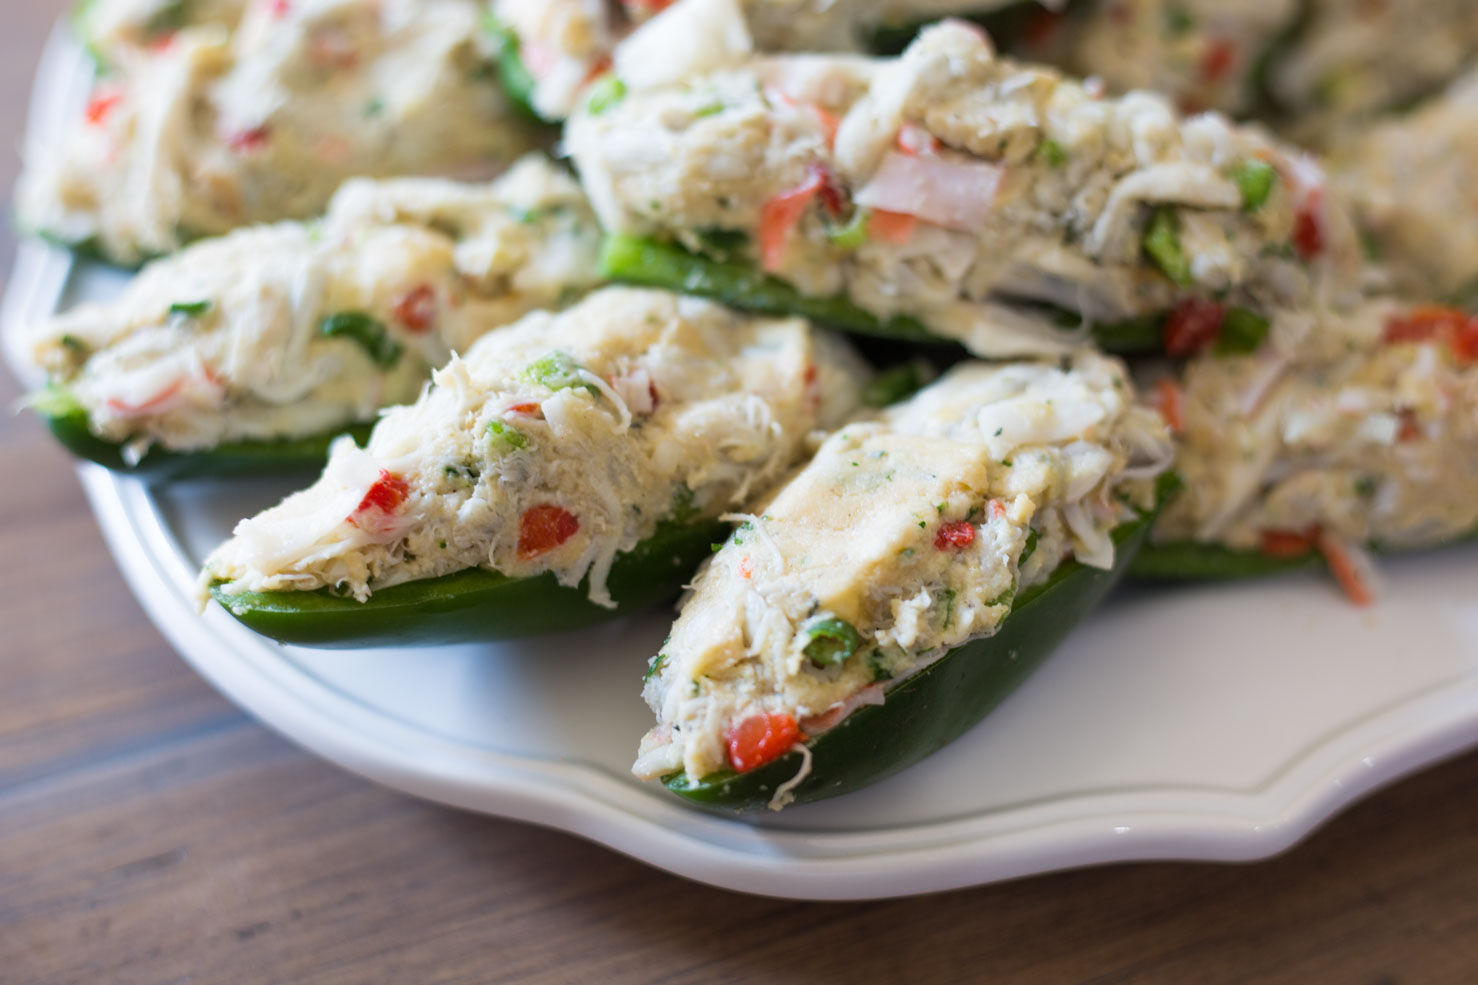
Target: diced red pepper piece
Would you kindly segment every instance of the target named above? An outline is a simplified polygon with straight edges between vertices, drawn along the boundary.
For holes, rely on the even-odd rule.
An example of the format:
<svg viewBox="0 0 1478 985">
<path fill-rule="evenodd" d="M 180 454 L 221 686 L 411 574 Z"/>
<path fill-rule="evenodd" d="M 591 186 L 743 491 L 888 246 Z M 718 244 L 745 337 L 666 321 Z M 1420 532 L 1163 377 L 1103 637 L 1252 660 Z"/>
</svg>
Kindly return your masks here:
<svg viewBox="0 0 1478 985">
<path fill-rule="evenodd" d="M 519 560 L 531 560 L 560 546 L 578 533 L 579 519 L 562 507 L 551 505 L 541 505 L 530 508 L 521 519 L 517 553 Z"/>
<path fill-rule="evenodd" d="M 1187 357 L 1202 352 L 1214 343 L 1221 333 L 1226 317 L 1226 308 L 1222 304 L 1208 299 L 1193 298 L 1182 301 L 1171 311 L 1165 323 L 1163 337 L 1166 354 L 1176 357 Z"/>
<path fill-rule="evenodd" d="M 1299 209 L 1296 215 L 1293 236 L 1293 245 L 1300 256 L 1306 260 L 1314 259 L 1324 251 L 1324 235 L 1320 214 L 1320 197 L 1316 192 L 1310 194 L 1308 201 Z"/>
<path fill-rule="evenodd" d="M 179 393 L 184 383 L 183 379 L 178 379 L 153 396 L 139 404 L 132 404 L 116 398 L 110 398 L 105 401 L 106 406 L 115 413 L 127 417 L 143 416 L 159 411 L 168 402 Z"/>
<path fill-rule="evenodd" d="M 270 130 L 265 126 L 260 126 L 232 135 L 227 140 L 228 147 L 239 153 L 247 153 L 262 149 L 270 140 Z"/>
<path fill-rule="evenodd" d="M 85 112 L 85 116 L 88 123 L 97 126 L 102 125 L 115 108 L 121 103 L 124 97 L 122 92 L 111 90 L 96 92 L 88 102 Z"/>
<path fill-rule="evenodd" d="M 347 522 L 357 526 L 359 516 L 373 512 L 386 515 L 395 513 L 407 498 L 410 488 L 409 484 L 405 479 L 386 470 L 381 470 L 378 479 L 371 486 L 350 516 L 346 518 Z"/>
<path fill-rule="evenodd" d="M 870 212 L 868 219 L 868 236 L 875 240 L 896 245 L 906 245 L 911 239 L 919 221 L 914 215 L 875 209 Z"/>
<path fill-rule="evenodd" d="M 1419 440 L 1424 435 L 1419 418 L 1414 410 L 1407 408 L 1401 410 L 1399 415 L 1400 423 L 1400 428 L 1398 432 L 1398 441 L 1405 443 Z"/>
<path fill-rule="evenodd" d="M 1219 84 L 1227 79 L 1235 65 L 1237 53 L 1235 45 L 1227 39 L 1220 39 L 1212 42 L 1203 55 L 1200 64 L 1200 73 L 1203 80 L 1210 84 Z"/>
<path fill-rule="evenodd" d="M 1175 380 L 1167 377 L 1159 380 L 1156 385 L 1155 396 L 1155 407 L 1165 421 L 1172 434 L 1183 433 L 1185 425 L 1183 411 L 1183 391 Z"/>
<path fill-rule="evenodd" d="M 747 772 L 781 757 L 803 738 L 798 725 L 791 715 L 781 712 L 773 712 L 750 716 L 731 727 L 726 740 L 730 764 L 736 772 Z"/>
<path fill-rule="evenodd" d="M 1478 362 L 1478 315 L 1467 320 L 1456 332 L 1451 344 L 1454 356 L 1461 362 L 1467 363 Z"/>
<path fill-rule="evenodd" d="M 392 304 L 392 314 L 396 321 L 414 333 L 423 333 L 429 330 L 435 323 L 438 311 L 437 298 L 434 288 L 424 283 L 397 297 Z"/>
<path fill-rule="evenodd" d="M 507 409 L 509 413 L 537 416 L 541 413 L 541 404 L 534 402 L 514 404 Z"/>
<path fill-rule="evenodd" d="M 1389 318 L 1385 327 L 1384 340 L 1387 344 L 1414 343 L 1451 339 L 1466 328 L 1469 322 L 1468 316 L 1459 309 L 1444 306 L 1428 305 L 1415 308 L 1403 314 Z"/>
<path fill-rule="evenodd" d="M 810 202 L 821 190 L 824 180 L 819 170 L 812 170 L 801 185 L 773 197 L 762 206 L 759 236 L 763 268 L 770 273 L 779 269 L 789 240 Z"/>
<path fill-rule="evenodd" d="M 956 521 L 946 523 L 942 525 L 935 539 L 935 547 L 939 550 L 947 550 L 951 548 L 962 549 L 968 547 L 974 542 L 976 535 L 975 527 L 967 521 Z"/>
<path fill-rule="evenodd" d="M 1284 530 L 1264 530 L 1261 535 L 1260 552 L 1269 558 L 1289 559 L 1307 555 L 1315 549 L 1315 539 L 1317 535 L 1317 528 L 1303 532 Z"/>
</svg>

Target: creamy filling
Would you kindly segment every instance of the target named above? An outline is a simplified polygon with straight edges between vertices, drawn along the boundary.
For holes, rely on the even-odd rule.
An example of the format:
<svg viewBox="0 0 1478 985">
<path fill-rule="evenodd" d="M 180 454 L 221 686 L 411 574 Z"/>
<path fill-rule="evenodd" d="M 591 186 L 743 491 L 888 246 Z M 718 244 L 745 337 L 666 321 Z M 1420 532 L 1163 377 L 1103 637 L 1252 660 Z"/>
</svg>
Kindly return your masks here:
<svg viewBox="0 0 1478 985">
<path fill-rule="evenodd" d="M 1310 305 L 1346 305 L 1358 295 L 1359 248 L 1346 212 L 1314 161 L 1215 115 L 1180 118 L 1162 98 L 1140 92 L 1115 100 L 1054 73 L 997 59 L 983 35 L 951 22 L 929 29 L 897 60 L 769 57 L 671 87 L 629 93 L 624 100 L 572 119 L 566 138 L 602 223 L 620 233 L 674 240 L 696 251 L 745 259 L 814 296 L 844 296 L 880 317 L 906 313 L 990 356 L 1063 351 L 1063 338 L 1048 331 L 1031 340 L 985 332 L 995 319 L 971 306 L 1002 300 L 1048 303 L 1098 323 L 1143 316 L 1173 316 L 1180 305 L 1212 298 L 1271 322 Z"/>
<path fill-rule="evenodd" d="M 280 224 L 241 230 L 150 265 L 115 300 L 82 306 L 33 329 L 33 357 L 86 411 L 94 434 L 127 445 L 136 456 L 156 444 L 172 450 L 199 450 L 232 440 L 300 437 L 371 419 L 381 406 L 413 400 L 435 365 L 533 309 L 560 307 L 594 286 L 599 231 L 574 179 L 542 157 L 528 157 L 495 183 L 463 184 L 439 179 L 355 180 L 343 187 L 321 222 Z"/>
<path fill-rule="evenodd" d="M 291 3 L 251 5 L 234 30 L 210 21 L 169 34 L 167 44 L 120 49 L 74 128 L 55 145 L 29 147 L 17 201 L 23 224 L 72 242 L 90 241 L 110 257 L 129 264 L 178 248 L 182 241 L 254 224 L 319 214 L 342 181 L 352 176 L 447 175 L 488 178 L 533 143 L 513 121 L 492 70 L 475 0 L 295 0 Z"/>
<path fill-rule="evenodd" d="M 651 779 L 683 769 L 693 778 L 757 765 L 744 737 L 751 721 L 769 722 L 801 739 L 834 727 L 856 708 L 885 701 L 887 689 L 966 642 L 995 634 L 1019 592 L 1045 580 L 1067 557 L 1103 569 L 1115 563 L 1111 531 L 1148 502 L 1149 477 L 1169 464 L 1169 438 L 1158 415 L 1136 404 L 1122 364 L 1082 351 L 1062 364 L 964 365 L 878 418 L 847 425 L 827 440 L 805 469 L 743 517 L 734 534 L 697 577 L 668 640 L 654 661 L 643 693 L 659 722 L 642 742 L 634 772 Z M 771 759 L 788 749 L 770 748 Z"/>
<path fill-rule="evenodd" d="M 658 292 L 606 288 L 562 314 L 536 313 L 484 339 L 435 374 L 434 383 L 414 404 L 387 411 L 363 451 L 341 438 L 317 484 L 238 526 L 232 539 L 211 555 L 202 574 L 202 590 L 219 581 L 227 592 L 332 589 L 365 601 L 378 588 L 479 566 L 518 578 L 552 570 L 564 586 L 587 580 L 591 600 L 610 605 L 604 580 L 615 557 L 653 534 L 660 522 L 709 520 L 761 493 L 803 457 L 811 431 L 833 426 L 855 410 L 866 373 L 850 350 L 800 321 L 745 318 L 713 304 Z"/>
</svg>

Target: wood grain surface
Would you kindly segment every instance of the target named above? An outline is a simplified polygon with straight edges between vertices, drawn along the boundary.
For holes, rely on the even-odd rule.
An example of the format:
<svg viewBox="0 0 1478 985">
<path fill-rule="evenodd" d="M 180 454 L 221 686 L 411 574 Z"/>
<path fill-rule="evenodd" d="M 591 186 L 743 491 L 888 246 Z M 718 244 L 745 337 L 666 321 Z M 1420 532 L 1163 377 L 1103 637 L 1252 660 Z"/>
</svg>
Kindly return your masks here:
<svg viewBox="0 0 1478 985">
<path fill-rule="evenodd" d="M 67 462 L 31 417 L 0 415 L 4 508 L 0 521 L 0 983 L 143 983 L 384 983 L 598 982 L 602 983 L 931 982 L 1417 985 L 1478 982 L 1478 755 L 1470 755 L 1401 783 L 1354 808 L 1285 857 L 1251 866 L 1164 864 L 1102 868 L 929 897 L 867 904 L 802 904 L 739 896 L 688 883 L 568 836 L 437 808 L 386 791 L 313 759 L 246 718 L 202 683 L 153 631 L 114 569 Z M 31 71 L 61 0 L 4 0 L 0 14 L 0 129 L 15 146 Z M 12 407 L 18 387 L 0 372 L 0 406 Z M 0 182 L 9 187 L 18 163 L 8 155 L 0 165 Z M 6 270 L 14 244 L 0 237 Z"/>
</svg>

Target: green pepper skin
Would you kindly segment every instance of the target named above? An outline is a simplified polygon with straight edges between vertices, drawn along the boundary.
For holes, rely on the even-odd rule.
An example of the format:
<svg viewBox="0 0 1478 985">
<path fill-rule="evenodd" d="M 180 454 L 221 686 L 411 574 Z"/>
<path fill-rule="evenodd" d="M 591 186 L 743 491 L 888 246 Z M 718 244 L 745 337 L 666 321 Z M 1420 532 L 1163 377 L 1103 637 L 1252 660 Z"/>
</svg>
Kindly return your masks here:
<svg viewBox="0 0 1478 985">
<path fill-rule="evenodd" d="M 1147 544 L 1136 557 L 1130 568 L 1130 576 L 1137 579 L 1161 581 L 1185 581 L 1230 580 L 1266 577 L 1291 571 L 1315 569 L 1323 566 L 1322 558 L 1316 551 L 1292 557 L 1273 557 L 1254 550 L 1237 550 L 1219 545 L 1190 542 Z"/>
<path fill-rule="evenodd" d="M 1173 582 L 1219 581 L 1265 577 L 1293 571 L 1321 569 L 1326 565 L 1318 550 L 1292 557 L 1273 557 L 1254 550 L 1238 550 L 1215 544 L 1191 542 L 1147 544 L 1135 559 L 1129 571 L 1131 577 L 1147 581 Z M 1409 553 L 1423 548 L 1395 547 L 1375 543 L 1366 546 L 1376 554 Z M 1436 549 L 1478 540 L 1478 529 L 1430 547 Z"/>
<path fill-rule="evenodd" d="M 963 645 L 887 692 L 886 703 L 856 710 L 834 728 L 807 742 L 813 756 L 812 771 L 793 791 L 797 803 L 814 801 L 850 792 L 894 774 L 931 754 L 969 730 L 1023 682 L 1128 570 L 1131 560 L 1147 538 L 1158 508 L 1114 530 L 1116 566 L 1107 572 L 1068 561 L 1044 583 L 1023 592 L 995 635 Z M 793 778 L 802 766 L 801 754 L 794 752 L 741 775 L 725 769 L 692 783 L 682 771 L 662 779 L 669 790 L 707 809 L 736 813 L 766 808 L 779 785 Z M 1175 480 L 1161 480 L 1159 502 L 1163 504 Z"/>
<path fill-rule="evenodd" d="M 537 83 L 521 56 L 521 44 L 517 35 L 500 20 L 488 12 L 484 17 L 484 29 L 493 39 L 498 76 L 505 94 L 519 113 L 529 120 L 541 123 L 559 123 L 563 121 L 546 119 L 534 108 L 533 95 Z"/>
<path fill-rule="evenodd" d="M 959 15 L 964 19 L 976 24 L 986 30 L 998 50 L 1009 51 L 1031 31 L 1041 16 L 1049 13 L 1038 0 L 1019 0 L 1019 1 L 985 13 Z M 878 54 L 896 54 L 902 51 L 930 21 L 903 24 L 886 24 L 873 29 L 866 38 L 868 50 Z M 1068 14 L 1073 6 L 1081 6 L 1078 0 L 1069 0 L 1059 13 Z"/>
<path fill-rule="evenodd" d="M 196 452 L 175 452 L 157 448 L 150 449 L 136 465 L 130 465 L 123 456 L 123 445 L 95 436 L 89 428 L 86 411 L 76 405 L 59 413 L 40 412 L 48 427 L 60 443 L 75 455 L 114 471 L 142 477 L 151 482 L 200 477 L 296 472 L 321 468 L 327 457 L 330 444 L 339 433 L 273 441 L 243 441 L 227 443 L 208 450 Z M 361 446 L 366 442 L 374 424 L 367 423 L 344 428 Z"/>
<path fill-rule="evenodd" d="M 514 639 L 575 629 L 607 621 L 676 597 L 697 566 L 728 533 L 728 526 L 711 520 L 692 524 L 666 523 L 631 551 L 617 557 L 606 582 L 617 608 L 606 609 L 588 600 L 586 586 L 564 587 L 550 573 L 528 578 L 513 578 L 483 569 L 472 569 L 377 590 L 366 603 L 335 595 L 328 590 L 227 594 L 214 587 L 211 595 L 244 626 L 279 642 L 334 649 L 385 646 L 422 646 L 463 642 Z"/>
<path fill-rule="evenodd" d="M 605 239 L 600 259 L 602 275 L 613 280 L 711 298 L 740 309 L 778 317 L 801 316 L 851 332 L 918 343 L 954 343 L 929 331 L 916 319 L 897 315 L 884 322 L 844 298 L 821 298 L 804 295 L 789 284 L 742 263 L 722 262 L 694 254 L 677 246 L 630 237 L 614 236 Z"/>
<path fill-rule="evenodd" d="M 608 236 L 603 243 L 600 262 L 602 276 L 617 282 L 664 289 L 714 299 L 735 308 L 778 317 L 799 316 L 852 333 L 916 343 L 941 344 L 957 347 L 959 343 L 933 333 L 914 317 L 898 315 L 882 320 L 843 297 L 823 298 L 805 295 L 786 282 L 758 271 L 748 264 L 721 261 L 691 253 L 679 246 L 626 236 Z M 1107 350 L 1120 353 L 1159 351 L 1162 340 L 1162 320 L 1157 317 L 1146 317 L 1092 326 L 1091 335 Z M 1076 324 L 1076 318 L 1064 319 L 1064 327 Z"/>
</svg>

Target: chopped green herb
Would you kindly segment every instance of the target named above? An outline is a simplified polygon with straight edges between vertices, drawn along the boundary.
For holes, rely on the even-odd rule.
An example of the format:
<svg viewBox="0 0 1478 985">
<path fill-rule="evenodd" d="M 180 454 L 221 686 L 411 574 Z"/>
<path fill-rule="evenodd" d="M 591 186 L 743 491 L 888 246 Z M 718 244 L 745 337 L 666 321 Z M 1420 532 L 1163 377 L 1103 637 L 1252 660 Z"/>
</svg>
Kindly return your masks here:
<svg viewBox="0 0 1478 985">
<path fill-rule="evenodd" d="M 717 542 L 710 545 L 712 553 L 718 553 L 724 546 L 724 542 Z"/>
<path fill-rule="evenodd" d="M 861 643 L 861 636 L 852 625 L 838 618 L 821 616 L 811 619 L 802 628 L 808 640 L 803 649 L 803 654 L 818 666 L 836 665 L 842 663 L 856 652 Z"/>
<path fill-rule="evenodd" d="M 704 118 L 716 115 L 722 112 L 725 108 L 724 102 L 715 100 L 705 104 L 694 111 L 694 118 Z"/>
<path fill-rule="evenodd" d="M 502 421 L 494 420 L 489 422 L 487 429 L 488 439 L 488 452 L 499 457 L 528 447 L 529 440 L 526 434 Z"/>
<path fill-rule="evenodd" d="M 1018 560 L 1018 567 L 1024 566 L 1033 555 L 1038 545 L 1039 535 L 1037 530 L 1033 529 L 1029 529 L 1023 550 Z"/>
<path fill-rule="evenodd" d="M 402 347 L 391 338 L 384 324 L 364 312 L 341 312 L 325 317 L 319 324 L 319 334 L 325 337 L 344 337 L 358 344 L 379 367 L 386 369 L 394 367 L 403 353 Z"/>
<path fill-rule="evenodd" d="M 188 26 L 191 13 L 192 0 L 165 0 L 144 24 L 145 37 L 156 38 L 174 33 Z"/>
<path fill-rule="evenodd" d="M 586 109 L 590 116 L 598 116 L 617 105 L 624 99 L 627 93 L 627 86 L 617 77 L 611 74 L 597 84 L 588 99 Z"/>
<path fill-rule="evenodd" d="M 1036 156 L 1051 168 L 1058 169 L 1064 167 L 1069 161 L 1068 153 L 1058 142 L 1049 139 L 1043 141 L 1037 149 Z"/>
<path fill-rule="evenodd" d="M 80 339 L 74 335 L 68 334 L 63 334 L 59 340 L 60 345 L 74 354 L 79 355 L 85 355 L 88 351 L 88 346 Z"/>
<path fill-rule="evenodd" d="M 1167 7 L 1164 12 L 1165 31 L 1170 38 L 1179 38 L 1190 34 L 1195 28 L 1195 18 L 1185 7 L 1174 4 Z"/>
<path fill-rule="evenodd" d="M 1261 160 L 1248 160 L 1239 165 L 1231 176 L 1241 195 L 1243 212 L 1255 212 L 1265 204 L 1271 193 L 1277 178 L 1276 168 Z"/>
<path fill-rule="evenodd" d="M 1368 498 L 1374 495 L 1378 486 L 1378 480 L 1374 477 L 1365 476 L 1356 480 L 1354 487 L 1356 494 L 1363 498 Z"/>
<path fill-rule="evenodd" d="M 658 673 L 665 664 L 667 660 L 667 656 L 664 652 L 660 652 L 650 659 L 645 673 L 643 676 L 643 683 L 645 683 Z"/>
<path fill-rule="evenodd" d="M 191 318 L 195 318 L 206 313 L 212 309 L 214 303 L 210 300 L 201 300 L 190 302 L 177 302 L 170 305 L 169 312 L 173 315 L 180 315 Z"/>
<path fill-rule="evenodd" d="M 945 589 L 942 594 L 944 601 L 943 620 L 941 626 L 942 629 L 948 629 L 951 623 L 954 604 L 956 597 L 956 592 L 952 589 Z"/>
<path fill-rule="evenodd" d="M 1194 282 L 1189 259 L 1186 255 L 1179 238 L 1179 225 L 1175 210 L 1169 206 L 1155 209 L 1144 236 L 1143 249 L 1153 262 L 1177 285 L 1190 287 Z"/>
<path fill-rule="evenodd" d="M 365 106 L 363 111 L 365 118 L 374 118 L 383 114 L 387 105 L 381 98 L 372 98 Z"/>
<path fill-rule="evenodd" d="M 1246 355 L 1256 351 L 1267 338 L 1271 326 L 1267 319 L 1245 308 L 1232 306 L 1226 313 L 1221 330 L 1212 352 L 1219 356 Z"/>
</svg>

